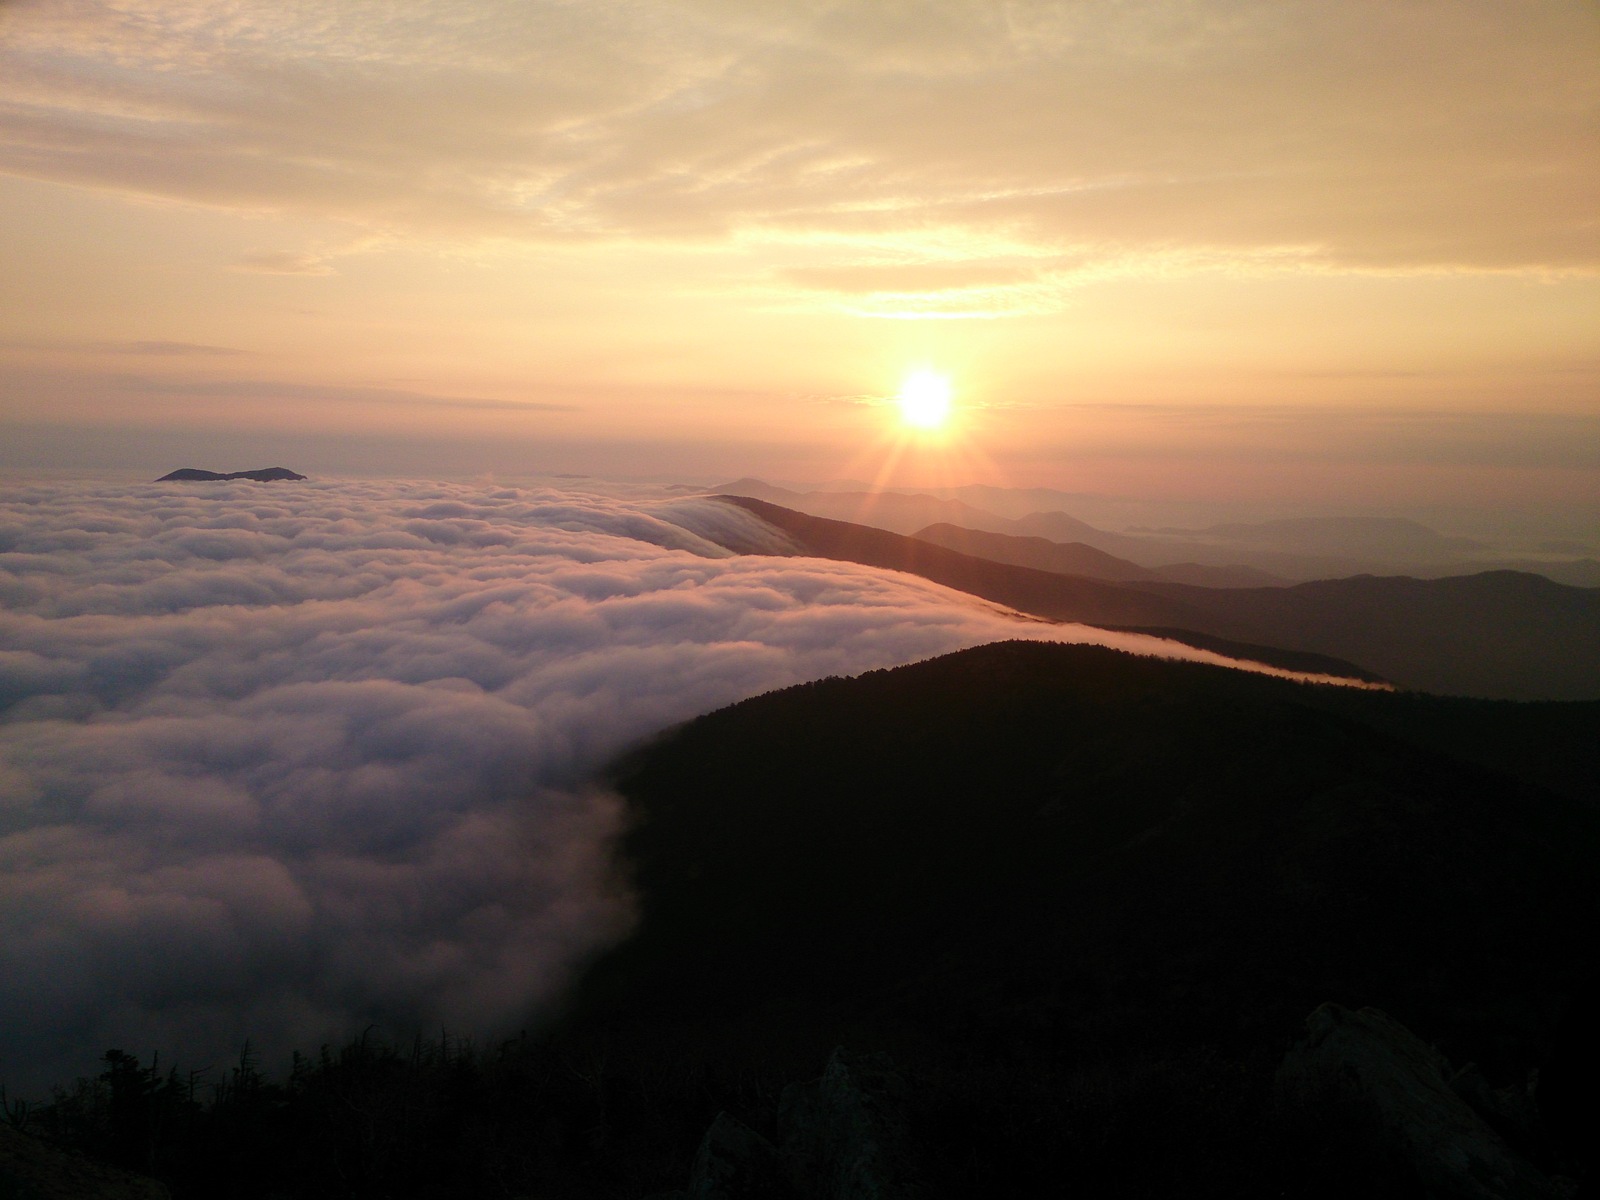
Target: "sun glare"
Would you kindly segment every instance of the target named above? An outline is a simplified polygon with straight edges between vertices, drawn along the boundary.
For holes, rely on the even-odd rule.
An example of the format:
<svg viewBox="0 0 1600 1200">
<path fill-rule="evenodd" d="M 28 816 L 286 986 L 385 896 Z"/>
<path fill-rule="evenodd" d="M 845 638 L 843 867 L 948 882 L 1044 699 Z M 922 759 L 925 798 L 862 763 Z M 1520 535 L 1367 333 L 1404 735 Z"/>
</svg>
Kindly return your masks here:
<svg viewBox="0 0 1600 1200">
<path fill-rule="evenodd" d="M 921 430 L 933 430 L 942 427 L 950 417 L 952 406 L 952 389 L 949 379 L 940 373 L 926 369 L 919 369 L 909 374 L 904 380 L 898 399 L 902 420 L 908 425 Z"/>
</svg>

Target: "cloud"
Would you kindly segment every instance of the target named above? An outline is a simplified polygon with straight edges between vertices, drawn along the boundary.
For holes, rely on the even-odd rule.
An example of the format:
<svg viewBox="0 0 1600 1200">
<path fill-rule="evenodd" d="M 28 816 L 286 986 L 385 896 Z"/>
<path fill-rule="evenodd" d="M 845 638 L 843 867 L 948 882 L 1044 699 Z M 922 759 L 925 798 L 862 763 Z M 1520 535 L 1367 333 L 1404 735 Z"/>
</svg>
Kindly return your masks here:
<svg viewBox="0 0 1600 1200">
<path fill-rule="evenodd" d="M 982 261 L 904 262 L 792 268 L 780 272 L 780 280 L 803 289 L 834 293 L 849 298 L 840 308 L 855 315 L 881 318 L 978 319 L 1051 311 L 1059 306 L 1063 286 L 1044 275 L 1039 266 L 1015 266 Z"/>
<path fill-rule="evenodd" d="M 307 252 L 281 251 L 254 251 L 241 256 L 234 265 L 234 269 L 245 273 L 307 275 L 318 276 L 334 274 L 333 268 L 327 264 L 324 256 Z"/>
<path fill-rule="evenodd" d="M 553 240 L 790 237 L 835 239 L 848 263 L 919 230 L 948 245 L 1004 236 L 1048 253 L 1075 246 L 1114 263 L 1147 256 L 1188 269 L 1297 265 L 1322 270 L 1593 270 L 1598 20 L 1586 5 L 1337 5 L 1243 1 L 1199 6 L 1167 0 L 1118 5 L 949 2 L 730 5 L 720 0 L 658 4 L 409 4 L 404 12 L 358 0 L 316 6 L 140 0 L 114 5 L 22 3 L 9 12 L 0 107 L 0 169 L 19 175 L 260 212 L 341 218 L 367 230 Z M 302 268 L 315 260 L 283 253 L 259 258 L 258 269 Z"/>
<path fill-rule="evenodd" d="M 894 293 L 959 290 L 1016 284 L 1033 280 L 1038 272 L 1030 268 L 978 263 L 910 263 L 906 264 L 868 264 L 834 267 L 800 267 L 784 271 L 785 278 L 804 287 L 851 293 Z"/>
<path fill-rule="evenodd" d="M 673 723 L 775 686 L 898 664 L 1008 636 L 1094 640 L 1220 662 L 1215 656 L 1151 639 L 1030 621 L 915 578 L 831 561 L 735 555 L 716 542 L 780 553 L 793 548 L 783 535 L 738 508 L 695 497 L 642 503 L 577 492 L 457 485 L 352 483 L 28 486 L 0 493 L 0 1079 L 34 1089 L 88 1069 L 107 1045 L 185 1054 L 193 1067 L 226 1060 L 247 1035 L 270 1055 L 340 1036 L 368 1021 L 494 1035 L 555 996 L 577 962 L 627 926 L 628 906 L 605 872 L 619 805 L 594 779 L 618 752 Z"/>
</svg>

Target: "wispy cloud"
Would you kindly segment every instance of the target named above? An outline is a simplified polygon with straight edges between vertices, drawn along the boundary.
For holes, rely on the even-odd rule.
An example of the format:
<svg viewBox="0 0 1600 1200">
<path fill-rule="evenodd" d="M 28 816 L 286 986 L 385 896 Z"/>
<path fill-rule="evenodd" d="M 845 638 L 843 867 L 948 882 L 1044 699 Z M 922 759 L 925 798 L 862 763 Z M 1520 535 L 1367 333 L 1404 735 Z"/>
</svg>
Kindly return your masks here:
<svg viewBox="0 0 1600 1200">
<path fill-rule="evenodd" d="M 234 265 L 234 269 L 248 273 L 294 275 L 329 275 L 335 272 L 324 256 L 308 252 L 280 251 L 254 251 L 241 256 Z"/>
<path fill-rule="evenodd" d="M 1041 249 L 1082 244 L 1121 258 L 1134 249 L 1189 248 L 1222 259 L 1290 246 L 1315 269 L 1593 269 L 1598 17 L 1585 5 L 1435 7 L 1233 3 L 1200 7 L 1161 0 L 1113 6 L 850 2 L 820 6 L 485 4 L 409 4 L 403 14 L 351 0 L 311 8 L 236 2 L 204 6 L 140 0 L 122 6 L 19 4 L 9 10 L 0 111 L 0 168 L 21 175 L 242 209 L 338 217 L 362 229 L 539 239 L 720 238 L 733 233 L 840 237 L 867 248 L 912 227 L 980 238 L 1002 232 Z M 241 269 L 324 271 L 316 256 L 264 251 L 240 261 Z"/>
<path fill-rule="evenodd" d="M 1037 279 L 1038 269 L 979 263 L 924 263 L 870 264 L 790 268 L 782 273 L 785 279 L 809 288 L 856 294 L 934 292 L 1015 285 Z"/>
</svg>

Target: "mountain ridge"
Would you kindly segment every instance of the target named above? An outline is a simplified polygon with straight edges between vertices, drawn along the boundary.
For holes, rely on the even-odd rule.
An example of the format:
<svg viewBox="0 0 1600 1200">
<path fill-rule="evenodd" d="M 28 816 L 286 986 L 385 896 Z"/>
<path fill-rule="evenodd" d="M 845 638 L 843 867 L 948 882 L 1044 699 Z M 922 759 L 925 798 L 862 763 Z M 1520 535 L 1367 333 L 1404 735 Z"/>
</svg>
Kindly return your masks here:
<svg viewBox="0 0 1600 1200">
<path fill-rule="evenodd" d="M 1498 572 L 1425 580 L 1406 577 L 1357 576 L 1277 587 L 1217 588 L 1159 581 L 1110 582 L 994 562 L 887 531 L 813 516 L 747 497 L 718 497 L 745 508 L 799 540 L 812 554 L 910 572 L 1037 616 L 1115 628 L 1191 632 L 1240 644 L 1315 655 L 1359 668 L 1358 677 L 1374 677 L 1419 690 L 1517 700 L 1600 699 L 1600 589 L 1577 588 L 1528 573 Z"/>
<path fill-rule="evenodd" d="M 930 525 L 945 523 L 980 532 L 1082 544 L 1145 568 L 1164 572 L 1169 580 L 1212 585 L 1209 569 L 1257 571 L 1291 582 L 1366 574 L 1399 573 L 1430 577 L 1505 569 L 1535 573 L 1572 586 L 1600 588 L 1600 560 L 1581 556 L 1582 545 L 1559 557 L 1493 555 L 1472 539 L 1452 538 L 1405 517 L 1318 517 L 1226 523 L 1205 527 L 1130 527 L 1127 532 L 1113 532 L 1054 508 L 1007 516 L 953 495 L 901 491 L 803 492 L 747 477 L 715 489 L 718 494 L 745 495 L 813 515 L 914 535 Z M 984 500 L 993 492 L 1015 498 L 1008 489 L 963 488 L 934 490 Z M 1061 501 L 1072 495 L 1043 489 L 1020 489 L 1014 495 Z M 1246 581 L 1237 575 L 1223 586 L 1244 586 Z"/>
<path fill-rule="evenodd" d="M 981 558 L 1065 574 L 1074 574 L 1120 582 L 1160 580 L 1213 587 L 1285 586 L 1288 581 L 1266 572 L 1243 566 L 1212 566 L 1196 563 L 1174 563 L 1150 568 L 1113 555 L 1082 542 L 1059 542 L 1038 536 L 1016 535 L 970 529 L 948 523 L 937 523 L 916 531 L 910 536 Z"/>
</svg>

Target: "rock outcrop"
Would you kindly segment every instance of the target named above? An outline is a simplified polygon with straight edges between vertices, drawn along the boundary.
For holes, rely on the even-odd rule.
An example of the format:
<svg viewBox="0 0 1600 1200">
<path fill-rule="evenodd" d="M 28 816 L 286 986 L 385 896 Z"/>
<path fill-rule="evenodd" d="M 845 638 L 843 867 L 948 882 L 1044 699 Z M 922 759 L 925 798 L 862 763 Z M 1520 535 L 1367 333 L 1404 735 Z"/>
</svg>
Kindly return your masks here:
<svg viewBox="0 0 1600 1200">
<path fill-rule="evenodd" d="M 687 1191 L 661 1194 L 651 1200 L 912 1200 L 922 1194 L 916 1148 L 906 1113 L 907 1086 L 885 1054 L 854 1055 L 835 1048 L 820 1079 L 788 1085 L 781 1095 L 778 1113 L 778 1146 L 724 1112 L 719 1114 L 700 1143 Z"/>
<path fill-rule="evenodd" d="M 791 1200 L 793 1194 L 787 1184 L 779 1152 L 768 1140 L 723 1111 L 718 1114 L 702 1141 L 696 1157 L 685 1200 Z"/>
<path fill-rule="evenodd" d="M 1364 1155 L 1390 1160 L 1414 1176 L 1418 1184 L 1438 1200 L 1554 1200 L 1563 1194 L 1558 1185 L 1512 1151 L 1452 1085 L 1453 1076 L 1467 1093 L 1498 1107 L 1485 1082 L 1454 1073 L 1445 1058 L 1383 1012 L 1369 1007 L 1355 1012 L 1332 1003 L 1320 1006 L 1307 1019 L 1308 1038 L 1292 1047 L 1278 1071 L 1280 1094 L 1289 1105 L 1338 1115 L 1336 1135 L 1356 1138 Z"/>
<path fill-rule="evenodd" d="M 93 1162 L 79 1155 L 62 1150 L 27 1134 L 0 1126 L 0 1196 L 10 1200 L 168 1200 L 168 1190 L 158 1181 Z"/>
<path fill-rule="evenodd" d="M 808 1200 L 896 1200 L 917 1196 L 915 1153 L 906 1113 L 907 1087 L 885 1054 L 853 1056 L 838 1048 L 831 1055 L 821 1080 L 786 1086 L 779 1102 L 779 1130 L 785 1168 L 793 1188 Z"/>
</svg>

